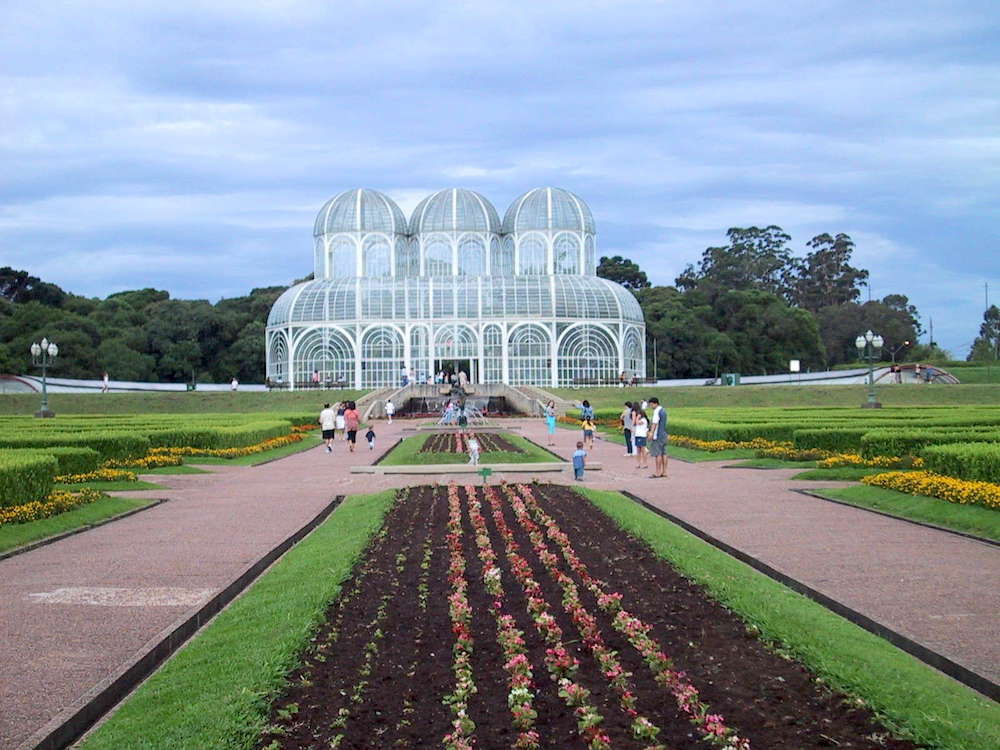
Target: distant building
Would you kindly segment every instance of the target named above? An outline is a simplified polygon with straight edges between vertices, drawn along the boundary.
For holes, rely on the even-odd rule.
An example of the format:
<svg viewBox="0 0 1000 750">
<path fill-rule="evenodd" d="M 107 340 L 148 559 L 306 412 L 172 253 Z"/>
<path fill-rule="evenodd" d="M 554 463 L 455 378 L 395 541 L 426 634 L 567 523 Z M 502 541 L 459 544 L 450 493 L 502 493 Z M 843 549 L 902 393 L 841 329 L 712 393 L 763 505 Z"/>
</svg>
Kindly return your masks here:
<svg viewBox="0 0 1000 750">
<path fill-rule="evenodd" d="M 322 207 L 314 225 L 314 280 L 291 287 L 273 304 L 266 328 L 266 373 L 272 383 L 299 387 L 308 385 L 315 369 L 324 379 L 366 389 L 399 384 L 401 369 L 412 369 L 420 383 L 439 371 L 467 372 L 472 382 L 554 386 L 596 381 L 617 382 L 620 374 L 645 376 L 644 319 L 636 298 L 624 287 L 596 276 L 596 230 L 590 208 L 574 194 L 558 188 L 536 188 L 515 199 L 501 222 L 493 205 L 478 193 L 464 189 L 444 189 L 422 200 L 408 222 L 393 200 L 376 190 L 356 189 L 340 193 Z"/>
</svg>

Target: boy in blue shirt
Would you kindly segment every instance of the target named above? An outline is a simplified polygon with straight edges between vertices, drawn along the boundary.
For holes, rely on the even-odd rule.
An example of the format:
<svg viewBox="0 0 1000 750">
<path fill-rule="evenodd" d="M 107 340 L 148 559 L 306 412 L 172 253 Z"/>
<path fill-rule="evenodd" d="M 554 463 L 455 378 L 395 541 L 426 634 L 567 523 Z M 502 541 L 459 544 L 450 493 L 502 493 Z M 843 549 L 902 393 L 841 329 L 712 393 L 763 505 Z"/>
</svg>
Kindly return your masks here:
<svg viewBox="0 0 1000 750">
<path fill-rule="evenodd" d="M 572 459 L 575 478 L 578 481 L 583 481 L 585 465 L 585 460 L 587 453 L 583 448 L 583 442 L 577 442 L 576 446 L 577 450 L 573 454 Z"/>
</svg>

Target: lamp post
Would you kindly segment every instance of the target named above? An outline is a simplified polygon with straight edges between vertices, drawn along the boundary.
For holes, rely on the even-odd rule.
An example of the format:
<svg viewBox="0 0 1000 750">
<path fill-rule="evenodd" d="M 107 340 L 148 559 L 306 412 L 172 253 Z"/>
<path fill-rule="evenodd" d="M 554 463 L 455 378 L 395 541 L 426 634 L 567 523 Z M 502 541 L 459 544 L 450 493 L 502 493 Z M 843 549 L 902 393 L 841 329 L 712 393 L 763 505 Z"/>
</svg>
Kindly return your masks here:
<svg viewBox="0 0 1000 750">
<path fill-rule="evenodd" d="M 873 368 L 874 353 L 876 349 L 881 349 L 883 345 L 883 338 L 879 335 L 874 333 L 869 329 L 864 334 L 857 337 L 855 343 L 859 353 L 859 357 L 863 360 L 867 358 L 869 367 L 868 378 L 868 391 L 866 403 L 862 404 L 862 408 L 881 408 L 881 404 L 877 402 L 874 385 Z"/>
<path fill-rule="evenodd" d="M 43 389 L 40 409 L 34 416 L 41 418 L 48 418 L 56 416 L 48 407 L 46 370 L 58 355 L 58 347 L 54 342 L 50 342 L 44 337 L 40 344 L 34 341 L 30 347 L 33 365 L 42 367 L 42 385 Z"/>
<path fill-rule="evenodd" d="M 898 352 L 905 347 L 910 346 L 911 342 L 907 340 L 891 350 L 891 355 L 892 363 L 895 364 L 895 357 Z"/>
</svg>

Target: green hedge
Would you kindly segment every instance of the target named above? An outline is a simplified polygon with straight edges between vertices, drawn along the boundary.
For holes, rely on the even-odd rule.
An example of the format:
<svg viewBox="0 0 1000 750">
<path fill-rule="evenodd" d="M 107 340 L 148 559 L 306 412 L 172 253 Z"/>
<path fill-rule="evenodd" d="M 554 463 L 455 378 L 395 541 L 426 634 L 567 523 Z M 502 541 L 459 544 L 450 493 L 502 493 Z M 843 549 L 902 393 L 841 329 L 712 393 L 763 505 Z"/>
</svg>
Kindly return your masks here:
<svg viewBox="0 0 1000 750">
<path fill-rule="evenodd" d="M 65 447 L 53 447 L 41 449 L 16 449 L 9 451 L 7 455 L 21 454 L 40 455 L 50 455 L 56 458 L 57 462 L 56 474 L 60 475 L 67 474 L 81 474 L 91 472 L 100 467 L 101 457 L 99 453 L 91 448 L 67 446 Z"/>
<path fill-rule="evenodd" d="M 149 436 L 150 442 L 156 447 L 190 447 L 208 449 L 239 448 L 259 443 L 265 440 L 289 434 L 291 426 L 289 422 L 282 420 L 270 420 L 268 421 L 235 426 L 222 426 L 202 427 L 196 424 L 190 427 L 152 431 Z"/>
<path fill-rule="evenodd" d="M 796 429 L 793 434 L 793 443 L 797 449 L 818 449 L 839 452 L 854 452 L 858 450 L 864 435 L 871 431 L 869 427 L 856 428 Z"/>
<path fill-rule="evenodd" d="M 122 432 L 86 431 L 82 432 L 49 434 L 0 433 L 0 448 L 25 448 L 40 449 L 58 447 L 84 447 L 91 448 L 99 454 L 102 460 L 113 459 L 125 459 L 144 456 L 150 448 L 150 440 L 143 435 L 132 432 Z"/>
<path fill-rule="evenodd" d="M 50 493 L 58 464 L 55 456 L 28 452 L 7 452 L 0 455 L 0 506 L 6 507 L 24 504 L 33 501 L 41 501 Z"/>
<path fill-rule="evenodd" d="M 923 449 L 930 446 L 960 443 L 988 443 L 1000 440 L 1000 430 L 990 431 L 981 430 L 943 431 L 933 429 L 911 430 L 894 430 L 882 429 L 867 432 L 861 439 L 861 455 L 870 458 L 876 456 L 899 456 L 916 455 Z"/>
<path fill-rule="evenodd" d="M 1000 445 L 995 442 L 979 442 L 932 446 L 922 450 L 921 455 L 925 461 L 925 468 L 936 473 L 954 477 L 959 479 L 1000 483 Z"/>
</svg>

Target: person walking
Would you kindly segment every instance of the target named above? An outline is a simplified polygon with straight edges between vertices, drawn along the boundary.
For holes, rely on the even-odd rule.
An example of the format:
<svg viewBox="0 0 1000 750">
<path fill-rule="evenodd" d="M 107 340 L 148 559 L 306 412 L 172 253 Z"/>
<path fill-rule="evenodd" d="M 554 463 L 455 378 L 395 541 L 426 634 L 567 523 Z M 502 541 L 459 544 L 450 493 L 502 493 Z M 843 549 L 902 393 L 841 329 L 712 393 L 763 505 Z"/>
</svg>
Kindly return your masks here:
<svg viewBox="0 0 1000 750">
<path fill-rule="evenodd" d="M 650 428 L 649 453 L 654 458 L 654 471 L 653 478 L 667 478 L 667 462 L 666 447 L 668 434 L 667 429 L 667 410 L 661 406 L 657 397 L 652 397 L 649 401 L 653 409 L 652 420 Z"/>
<path fill-rule="evenodd" d="M 592 450 L 593 446 L 595 427 L 593 420 L 589 418 L 586 418 L 581 421 L 581 425 L 583 434 L 583 439 L 584 447 L 588 450 Z"/>
<path fill-rule="evenodd" d="M 356 408 L 356 403 L 353 401 L 348 401 L 344 416 L 347 438 L 350 452 L 354 452 L 356 446 L 357 432 L 360 422 L 360 415 Z"/>
<path fill-rule="evenodd" d="M 335 416 L 334 439 L 338 431 L 346 440 L 346 425 L 345 418 L 346 406 L 344 402 L 338 402 L 335 407 Z"/>
<path fill-rule="evenodd" d="M 554 434 L 555 435 L 557 419 L 555 402 L 551 399 L 545 406 L 545 415 L 548 433 L 548 446 L 555 446 Z"/>
<path fill-rule="evenodd" d="M 469 465 L 478 465 L 480 457 L 480 443 L 473 433 L 468 438 L 467 443 L 467 447 L 470 456 Z"/>
<path fill-rule="evenodd" d="M 400 369 L 400 376 L 401 386 L 404 387 L 408 385 L 409 380 L 408 376 L 409 372 L 408 368 L 404 364 Z"/>
<path fill-rule="evenodd" d="M 370 426 L 365 436 L 370 451 L 373 451 L 375 447 L 376 434 L 374 431 L 373 427 Z"/>
<path fill-rule="evenodd" d="M 635 453 L 637 461 L 637 469 L 643 469 L 648 467 L 647 439 L 649 431 L 649 421 L 644 411 L 638 406 L 633 406 L 633 432 L 635 448 Z"/>
<path fill-rule="evenodd" d="M 107 371 L 103 372 L 101 392 L 105 393 L 109 392 L 109 375 Z"/>
<path fill-rule="evenodd" d="M 236 377 L 234 376 L 231 381 L 230 386 L 231 391 L 235 392 L 238 390 L 239 384 L 239 383 Z"/>
<path fill-rule="evenodd" d="M 385 411 L 387 418 L 387 423 L 391 425 L 393 416 L 395 412 L 395 406 L 391 399 L 387 399 L 385 406 Z"/>
<path fill-rule="evenodd" d="M 318 419 L 322 432 L 322 438 L 325 443 L 325 448 L 327 453 L 332 453 L 335 434 L 336 418 L 335 413 L 330 404 L 326 403 L 320 413 Z"/>
<path fill-rule="evenodd" d="M 584 481 L 585 464 L 587 452 L 584 448 L 583 442 L 578 441 L 576 445 L 576 450 L 572 456 L 574 474 L 574 478 L 578 481 Z"/>
<path fill-rule="evenodd" d="M 626 452 L 624 455 L 631 458 L 634 452 L 633 435 L 632 430 L 633 426 L 632 413 L 632 402 L 626 401 L 624 404 L 624 408 L 620 416 L 620 421 L 622 425 Z"/>
</svg>

